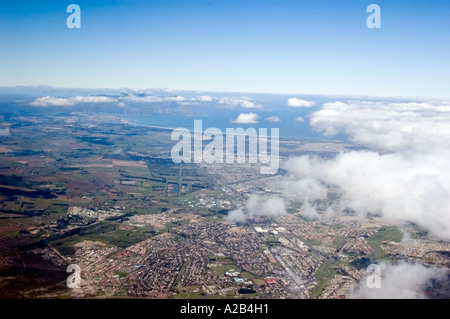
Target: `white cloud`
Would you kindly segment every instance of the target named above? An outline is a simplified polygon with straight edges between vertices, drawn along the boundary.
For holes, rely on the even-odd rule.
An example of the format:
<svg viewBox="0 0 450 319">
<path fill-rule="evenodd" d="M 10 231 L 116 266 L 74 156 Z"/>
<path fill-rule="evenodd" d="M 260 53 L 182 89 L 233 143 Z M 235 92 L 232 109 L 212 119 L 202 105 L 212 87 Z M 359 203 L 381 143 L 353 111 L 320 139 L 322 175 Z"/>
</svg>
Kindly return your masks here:
<svg viewBox="0 0 450 319">
<path fill-rule="evenodd" d="M 71 106 L 76 104 L 74 100 L 69 98 L 60 98 L 48 96 L 38 98 L 34 101 L 30 103 L 33 106 L 47 107 L 48 106 Z"/>
<path fill-rule="evenodd" d="M 272 116 L 265 119 L 269 121 L 272 122 L 281 122 L 280 118 L 277 116 Z"/>
<path fill-rule="evenodd" d="M 45 107 L 52 106 L 72 106 L 81 103 L 106 103 L 117 102 L 117 99 L 115 98 L 103 96 L 77 96 L 65 98 L 61 98 L 49 96 L 38 98 L 34 101 L 30 103 L 33 106 Z"/>
<path fill-rule="evenodd" d="M 120 98 L 123 100 L 128 102 L 143 103 L 154 103 L 171 102 L 175 102 L 180 105 L 197 105 L 201 102 L 210 101 L 208 100 L 213 98 L 206 96 L 202 96 L 198 98 L 192 98 L 188 99 L 182 96 L 177 96 L 163 97 L 152 95 L 137 96 L 132 94 Z"/>
<path fill-rule="evenodd" d="M 396 103 L 357 101 L 345 103 L 341 102 L 325 103 L 321 110 L 313 113 L 311 117 L 311 125 L 328 136 L 343 133 L 347 134 L 354 142 L 384 151 L 402 151 L 409 150 L 426 151 L 437 148 L 450 148 L 450 104 L 433 105 L 426 103 Z"/>
<path fill-rule="evenodd" d="M 247 221 L 248 217 L 248 215 L 244 213 L 245 212 L 241 209 L 238 209 L 228 212 L 228 214 L 226 218 L 227 220 L 237 222 L 243 222 Z"/>
<path fill-rule="evenodd" d="M 239 105 L 243 102 L 245 101 L 249 101 L 252 100 L 248 97 L 242 97 L 238 98 L 232 97 L 226 97 L 219 99 L 219 104 L 225 104 L 234 106 Z"/>
<path fill-rule="evenodd" d="M 197 98 L 198 101 L 205 102 L 209 102 L 213 101 L 213 98 L 209 96 L 201 96 Z"/>
<path fill-rule="evenodd" d="M 287 197 L 311 204 L 318 200 L 326 201 L 328 192 L 327 185 L 338 187 L 341 194 L 339 203 L 332 204 L 329 211 L 340 212 L 347 207 L 363 216 L 369 213 L 379 213 L 384 217 L 390 220 L 405 221 L 412 221 L 428 229 L 435 235 L 443 238 L 450 239 L 450 165 L 446 158 L 450 158 L 450 150 L 444 154 L 429 155 L 416 154 L 411 157 L 400 154 L 384 154 L 368 151 L 354 151 L 343 153 L 332 159 L 323 159 L 305 156 L 288 161 L 286 167 L 291 175 L 282 183 Z M 306 207 L 311 215 L 313 207 Z"/>
<path fill-rule="evenodd" d="M 70 99 L 72 99 L 78 103 L 108 103 L 117 102 L 117 99 L 115 98 L 104 96 L 76 96 L 72 98 Z"/>
<path fill-rule="evenodd" d="M 296 122 L 300 122 L 303 123 L 305 120 L 301 117 L 297 117 L 294 119 Z"/>
<path fill-rule="evenodd" d="M 178 101 L 180 102 L 175 102 L 179 105 L 187 106 L 196 105 L 200 105 L 200 102 L 190 101 Z"/>
<path fill-rule="evenodd" d="M 182 101 L 177 102 L 178 104 L 183 105 L 200 105 L 202 101 L 203 102 L 211 102 L 215 99 L 210 96 L 199 96 L 197 97 L 193 97 L 189 98 L 189 100 L 184 102 Z"/>
<path fill-rule="evenodd" d="M 232 122 L 240 124 L 254 124 L 258 122 L 259 121 L 257 121 L 259 117 L 257 114 L 253 113 L 242 113 L 233 121 Z"/>
<path fill-rule="evenodd" d="M 248 101 L 243 101 L 241 104 L 242 107 L 247 108 L 255 108 L 255 103 Z"/>
<path fill-rule="evenodd" d="M 286 207 L 284 202 L 282 198 L 276 197 L 270 197 L 265 199 L 258 195 L 251 195 L 247 201 L 244 208 L 232 211 L 231 210 L 227 216 L 227 220 L 238 222 L 242 222 L 254 217 L 259 216 L 276 218 L 287 213 Z"/>
<path fill-rule="evenodd" d="M 136 95 L 131 94 L 120 98 L 122 99 L 121 100 L 128 102 L 141 103 L 158 103 L 163 102 L 163 98 L 151 95 L 140 96 L 136 96 Z"/>
<path fill-rule="evenodd" d="M 286 165 L 289 175 L 282 183 L 287 197 L 304 203 L 303 209 L 311 215 L 315 214 L 317 200 L 327 202 L 328 186 L 335 186 L 341 194 L 338 202 L 328 204 L 327 210 L 330 214 L 342 212 L 347 207 L 362 216 L 372 212 L 381 214 L 385 219 L 401 221 L 412 221 L 429 230 L 433 235 L 450 240 L 450 149 L 450 111 L 447 105 L 433 105 L 422 103 L 397 103 L 391 104 L 378 102 L 326 103 L 322 109 L 312 114 L 311 123 L 315 128 L 329 135 L 345 133 L 353 140 L 376 150 L 371 151 L 352 151 L 340 154 L 334 158 L 326 159 L 305 156 L 289 160 Z"/>
<path fill-rule="evenodd" d="M 314 101 L 310 101 L 294 98 L 289 98 L 287 104 L 288 106 L 292 107 L 296 107 L 307 108 L 311 107 L 315 105 L 315 103 Z"/>
<path fill-rule="evenodd" d="M 184 97 L 180 96 L 175 96 L 177 97 L 168 97 L 162 98 L 166 101 L 182 102 L 184 102 L 186 99 Z"/>
<path fill-rule="evenodd" d="M 192 98 L 188 99 L 182 96 L 177 96 L 163 97 L 152 95 L 145 95 L 139 96 L 132 94 L 127 95 L 120 98 L 122 101 L 136 103 L 154 103 L 171 102 L 175 102 L 180 105 L 199 105 L 198 101 L 208 101 L 213 98 L 206 96 L 202 96 L 198 98 Z"/>
<path fill-rule="evenodd" d="M 417 263 L 411 264 L 401 261 L 398 265 L 394 265 L 383 263 L 379 263 L 381 275 L 380 288 L 369 288 L 367 285 L 367 277 L 362 279 L 357 290 L 352 297 L 362 299 L 422 299 L 426 298 L 424 290 L 432 279 L 442 280 L 446 280 L 446 272 L 444 269 L 435 267 L 426 267 Z"/>
<path fill-rule="evenodd" d="M 258 104 L 256 104 L 250 100 L 252 99 L 248 97 L 243 96 L 245 97 L 238 97 L 240 98 L 233 97 L 229 97 L 221 98 L 218 102 L 219 104 L 231 106 L 235 107 L 238 106 L 251 109 L 254 108 L 262 108 L 262 105 Z"/>
</svg>

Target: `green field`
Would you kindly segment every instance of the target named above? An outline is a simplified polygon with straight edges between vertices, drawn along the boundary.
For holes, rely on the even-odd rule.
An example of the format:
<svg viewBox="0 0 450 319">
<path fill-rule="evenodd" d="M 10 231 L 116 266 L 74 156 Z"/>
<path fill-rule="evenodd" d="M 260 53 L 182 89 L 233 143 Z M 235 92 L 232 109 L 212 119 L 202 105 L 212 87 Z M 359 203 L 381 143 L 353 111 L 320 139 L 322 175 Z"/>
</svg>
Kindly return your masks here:
<svg viewBox="0 0 450 319">
<path fill-rule="evenodd" d="M 113 272 L 121 278 L 123 278 L 127 276 L 129 274 L 126 272 L 115 270 L 117 271 Z"/>
<path fill-rule="evenodd" d="M 337 237 L 332 244 L 331 247 L 336 249 L 346 241 L 346 238 L 344 237 Z"/>
<path fill-rule="evenodd" d="M 395 242 L 400 242 L 403 236 L 400 230 L 395 226 L 386 226 L 368 238 L 368 244 L 373 248 L 373 252 L 370 256 L 373 262 L 388 258 L 381 246 L 384 242 L 387 243 L 392 241 Z"/>
<path fill-rule="evenodd" d="M 123 248 L 128 247 L 144 240 L 157 233 L 150 227 L 135 228 L 128 230 L 119 229 L 119 224 L 113 222 L 103 221 L 105 222 L 96 223 L 83 228 L 79 233 L 71 236 L 70 237 L 60 238 L 52 242 L 52 245 L 56 248 L 63 254 L 73 252 L 70 248 L 76 243 L 84 240 L 97 241 Z"/>
<path fill-rule="evenodd" d="M 322 263 L 322 264 L 316 272 L 314 276 L 318 282 L 317 286 L 312 289 L 311 294 L 311 298 L 315 299 L 316 298 L 320 296 L 331 280 L 335 277 L 336 273 L 336 272 L 333 268 L 333 263 L 329 261 L 326 261 Z"/>
<path fill-rule="evenodd" d="M 210 269 L 213 275 L 216 276 L 221 277 L 225 275 L 225 272 L 230 271 L 232 268 L 235 271 L 241 272 L 240 268 L 235 265 L 222 265 L 224 266 L 211 267 Z"/>
<path fill-rule="evenodd" d="M 256 277 L 251 273 L 245 271 L 241 273 L 240 276 L 245 279 L 255 279 Z"/>
</svg>

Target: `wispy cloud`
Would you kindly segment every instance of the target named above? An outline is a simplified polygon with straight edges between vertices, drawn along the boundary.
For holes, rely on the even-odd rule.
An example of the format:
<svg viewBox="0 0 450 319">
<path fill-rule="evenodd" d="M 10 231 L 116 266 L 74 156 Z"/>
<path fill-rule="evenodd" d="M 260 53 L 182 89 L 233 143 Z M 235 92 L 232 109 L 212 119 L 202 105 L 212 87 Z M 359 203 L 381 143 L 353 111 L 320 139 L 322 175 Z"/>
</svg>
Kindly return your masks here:
<svg viewBox="0 0 450 319">
<path fill-rule="evenodd" d="M 81 103 L 110 103 L 119 101 L 115 98 L 104 96 L 78 96 L 63 98 L 54 97 L 50 96 L 46 96 L 44 97 L 38 98 L 34 101 L 30 103 L 33 106 L 41 107 L 56 106 L 72 106 Z"/>
<path fill-rule="evenodd" d="M 163 97 L 152 95 L 139 95 L 129 94 L 129 95 L 121 97 L 120 98 L 121 100 L 130 102 L 139 103 L 152 103 L 171 102 L 186 102 L 186 98 L 182 96 L 177 96 Z"/>
<path fill-rule="evenodd" d="M 163 99 L 166 101 L 180 102 L 184 102 L 186 99 L 185 97 L 181 96 L 176 96 L 174 97 L 164 97 Z"/>
<path fill-rule="evenodd" d="M 158 103 L 163 102 L 163 98 L 151 95 L 137 96 L 138 95 L 129 94 L 129 95 L 121 97 L 119 98 L 123 101 L 137 103 Z"/>
<path fill-rule="evenodd" d="M 238 222 L 243 222 L 251 218 L 258 216 L 267 217 L 271 217 L 275 218 L 279 216 L 283 215 L 287 213 L 286 207 L 284 202 L 282 198 L 276 197 L 270 197 L 266 199 L 258 195 L 253 194 L 249 198 L 246 203 L 244 207 L 230 212 L 227 216 L 227 220 Z"/>
<path fill-rule="evenodd" d="M 262 105 L 254 103 L 251 98 L 247 97 L 243 96 L 245 97 L 237 97 L 239 98 L 233 97 L 227 97 L 219 99 L 218 103 L 223 105 L 234 106 L 234 107 L 239 106 L 245 108 L 251 109 L 256 108 L 262 108 Z"/>
<path fill-rule="evenodd" d="M 277 116 L 270 116 L 272 117 L 267 117 L 266 120 L 272 122 L 281 122 L 281 119 Z"/>
<path fill-rule="evenodd" d="M 168 96 L 144 95 L 139 95 L 129 94 L 120 98 L 120 100 L 137 103 L 154 103 L 171 102 L 175 102 L 181 105 L 197 105 L 203 102 L 212 102 L 214 99 L 210 96 L 203 96 L 188 98 L 179 95 L 177 96 L 172 96 L 166 97 Z"/>
<path fill-rule="evenodd" d="M 305 120 L 301 117 L 297 117 L 294 119 L 296 122 L 300 122 L 303 123 Z"/>
<path fill-rule="evenodd" d="M 5 126 L 0 124 L 0 136 L 6 137 L 11 135 L 10 131 L 10 127 L 9 126 Z"/>
<path fill-rule="evenodd" d="M 178 105 L 183 106 L 202 105 L 200 104 L 202 103 L 195 101 L 192 100 L 188 101 L 180 101 L 176 102 Z"/>
</svg>

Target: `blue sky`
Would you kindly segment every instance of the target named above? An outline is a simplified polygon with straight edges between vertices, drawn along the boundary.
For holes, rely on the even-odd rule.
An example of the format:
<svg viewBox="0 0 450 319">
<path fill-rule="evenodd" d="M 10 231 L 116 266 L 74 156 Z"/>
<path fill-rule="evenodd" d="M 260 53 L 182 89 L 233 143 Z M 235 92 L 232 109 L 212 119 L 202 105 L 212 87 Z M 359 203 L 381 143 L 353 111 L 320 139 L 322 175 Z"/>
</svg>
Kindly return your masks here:
<svg viewBox="0 0 450 319">
<path fill-rule="evenodd" d="M 0 86 L 29 85 L 49 85 L 59 87 L 116 88 L 160 88 L 248 92 L 314 94 L 342 94 L 388 96 L 450 97 L 450 1 L 362 1 L 236 0 L 82 1 L 17 1 L 1 2 L 0 21 Z M 366 25 L 366 6 L 376 2 L 381 8 L 381 29 L 369 29 Z M 68 29 L 66 7 L 74 2 L 81 7 L 81 29 Z"/>
</svg>

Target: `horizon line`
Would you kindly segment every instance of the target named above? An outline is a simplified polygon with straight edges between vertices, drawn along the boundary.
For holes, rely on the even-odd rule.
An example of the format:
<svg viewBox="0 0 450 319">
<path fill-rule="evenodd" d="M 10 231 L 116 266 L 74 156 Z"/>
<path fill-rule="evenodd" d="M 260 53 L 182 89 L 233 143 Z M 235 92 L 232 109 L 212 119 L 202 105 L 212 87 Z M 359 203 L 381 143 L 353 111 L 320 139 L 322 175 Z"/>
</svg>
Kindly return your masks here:
<svg viewBox="0 0 450 319">
<path fill-rule="evenodd" d="M 43 84 L 41 85 L 13 85 L 9 86 L 5 85 L 0 85 L 0 88 L 45 88 L 62 89 L 85 90 L 118 90 L 116 91 L 125 90 L 152 90 L 182 92 L 214 93 L 227 93 L 250 94 L 280 95 L 314 96 L 333 97 L 359 98 L 370 99 L 397 99 L 414 100 L 418 99 L 423 100 L 450 100 L 450 96 L 446 97 L 442 96 L 437 97 L 423 96 L 410 96 L 396 95 L 398 96 L 388 95 L 360 94 L 350 93 L 316 93 L 282 92 L 271 92 L 249 91 L 214 90 L 183 89 L 156 87 L 141 88 L 119 87 L 115 88 L 109 87 L 78 87 L 56 86 Z"/>
</svg>

